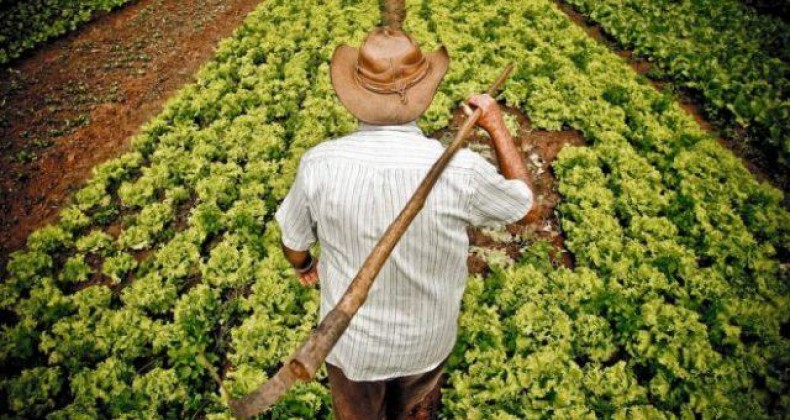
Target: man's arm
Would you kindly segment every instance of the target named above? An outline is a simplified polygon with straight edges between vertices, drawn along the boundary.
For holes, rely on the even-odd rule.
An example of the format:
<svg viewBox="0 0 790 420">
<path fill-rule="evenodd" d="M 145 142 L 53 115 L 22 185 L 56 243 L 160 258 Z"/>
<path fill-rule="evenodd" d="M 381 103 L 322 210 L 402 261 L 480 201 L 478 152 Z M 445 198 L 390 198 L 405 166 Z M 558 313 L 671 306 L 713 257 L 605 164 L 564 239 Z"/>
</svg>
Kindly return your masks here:
<svg viewBox="0 0 790 420">
<path fill-rule="evenodd" d="M 512 137 L 506 127 L 500 107 L 494 99 L 487 94 L 470 96 L 468 103 L 482 110 L 482 114 L 476 123 L 488 132 L 493 144 L 502 175 L 508 179 L 517 179 L 523 181 L 533 191 L 533 185 L 531 176 Z M 537 206 L 533 205 L 522 221 L 531 222 L 537 219 Z"/>
<path fill-rule="evenodd" d="M 281 247 L 286 259 L 293 267 L 297 273 L 300 283 L 306 286 L 318 283 L 317 266 L 317 260 L 314 261 L 309 252 L 309 247 L 316 239 L 313 227 L 314 223 L 307 197 L 307 169 L 303 164 L 304 156 L 300 163 L 292 186 L 275 214 L 275 219 L 280 227 L 282 236 L 281 241 Z"/>
</svg>

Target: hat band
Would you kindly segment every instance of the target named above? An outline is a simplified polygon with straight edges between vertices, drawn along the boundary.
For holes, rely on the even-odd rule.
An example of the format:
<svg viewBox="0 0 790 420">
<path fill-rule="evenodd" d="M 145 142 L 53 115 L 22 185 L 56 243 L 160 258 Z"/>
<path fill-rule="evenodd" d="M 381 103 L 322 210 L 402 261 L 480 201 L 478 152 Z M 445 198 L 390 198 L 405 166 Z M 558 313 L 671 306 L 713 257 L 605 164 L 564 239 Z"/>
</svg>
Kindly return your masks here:
<svg viewBox="0 0 790 420">
<path fill-rule="evenodd" d="M 390 82 L 379 82 L 372 80 L 360 66 L 358 60 L 355 66 L 354 76 L 357 83 L 364 88 L 375 93 L 386 94 L 398 93 L 403 104 L 408 103 L 405 94 L 407 89 L 419 82 L 429 73 L 430 67 L 430 63 L 422 55 L 421 61 L 405 68 L 416 67 L 419 69 L 408 76 L 403 77 L 404 67 L 400 67 L 396 73 L 390 60 L 391 70 L 391 75 L 395 77 L 395 80 Z"/>
</svg>

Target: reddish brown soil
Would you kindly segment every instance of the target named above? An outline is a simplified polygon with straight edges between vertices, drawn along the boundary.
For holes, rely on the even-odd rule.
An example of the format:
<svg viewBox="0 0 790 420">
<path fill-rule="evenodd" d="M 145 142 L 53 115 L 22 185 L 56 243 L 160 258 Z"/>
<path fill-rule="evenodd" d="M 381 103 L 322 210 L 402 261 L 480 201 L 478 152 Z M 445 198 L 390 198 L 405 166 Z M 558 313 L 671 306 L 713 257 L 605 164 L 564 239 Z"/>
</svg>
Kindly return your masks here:
<svg viewBox="0 0 790 420">
<path fill-rule="evenodd" d="M 611 48 L 617 49 L 617 41 L 606 33 L 600 26 L 588 20 L 586 16 L 576 11 L 576 10 L 572 5 L 568 4 L 561 0 L 554 0 L 560 10 L 568 16 L 573 22 L 579 26 L 592 38 L 601 43 L 606 45 Z"/>
<path fill-rule="evenodd" d="M 633 51 L 627 50 L 617 50 L 615 54 L 625 59 L 632 69 L 637 73 L 641 75 L 646 75 L 652 68 L 653 64 L 645 59 L 634 55 Z M 663 82 L 651 80 L 654 86 L 660 90 L 663 86 Z M 611 45 L 609 41 L 600 41 L 598 42 L 603 42 L 609 45 Z"/>
<path fill-rule="evenodd" d="M 537 240 L 547 241 L 553 245 L 552 259 L 556 265 L 573 266 L 572 258 L 564 247 L 564 240 L 557 215 L 554 211 L 561 198 L 556 186 L 557 181 L 550 166 L 565 145 L 579 146 L 587 144 L 580 132 L 574 130 L 554 131 L 533 130 L 529 118 L 515 108 L 502 106 L 505 113 L 515 117 L 520 129 L 514 139 L 518 145 L 531 176 L 537 216 L 534 221 L 529 222 L 521 221 L 508 226 L 506 230 L 517 238 L 513 241 L 499 242 L 477 229 L 469 229 L 470 245 L 504 251 L 511 259 L 518 260 L 524 247 Z M 483 156 L 497 166 L 496 157 L 490 140 L 482 130 L 476 130 L 468 141 L 470 145 L 483 145 Z M 463 112 L 459 109 L 454 112 L 452 122 L 447 129 L 437 132 L 433 136 L 447 143 L 465 119 Z M 486 262 L 477 255 L 470 254 L 468 265 L 470 273 L 486 273 L 489 268 Z"/>
<path fill-rule="evenodd" d="M 4 232 L 0 246 L 0 268 L 10 252 L 22 247 L 27 236 L 32 230 L 54 220 L 69 194 L 89 176 L 92 167 L 123 152 L 128 146 L 128 140 L 144 122 L 159 112 L 167 98 L 185 84 L 191 82 L 197 69 L 213 55 L 219 40 L 229 35 L 261 0 L 140 0 L 118 10 L 103 14 L 79 30 L 39 48 L 13 64 L 0 75 L 0 231 Z"/>
<path fill-rule="evenodd" d="M 704 107 L 700 93 L 676 88 L 678 95 L 678 105 L 698 123 L 701 128 L 715 137 L 719 143 L 734 152 L 740 159 L 745 167 L 761 182 L 768 182 L 785 192 L 783 205 L 790 211 L 790 173 L 777 165 L 775 157 L 771 151 L 766 151 L 756 146 L 743 127 L 733 127 L 721 118 L 712 118 Z M 619 56 L 625 59 L 632 69 L 639 74 L 646 76 L 654 88 L 660 91 L 673 87 L 671 83 L 651 77 L 650 71 L 653 65 L 643 57 L 637 56 L 630 50 L 623 49 L 616 40 L 607 34 L 601 26 L 590 20 L 571 5 L 566 3 L 562 0 L 555 0 L 558 8 L 568 16 L 570 20 L 580 27 L 591 37 L 600 43 L 608 47 Z M 722 119 L 722 121 L 712 121 L 717 119 Z"/>
</svg>

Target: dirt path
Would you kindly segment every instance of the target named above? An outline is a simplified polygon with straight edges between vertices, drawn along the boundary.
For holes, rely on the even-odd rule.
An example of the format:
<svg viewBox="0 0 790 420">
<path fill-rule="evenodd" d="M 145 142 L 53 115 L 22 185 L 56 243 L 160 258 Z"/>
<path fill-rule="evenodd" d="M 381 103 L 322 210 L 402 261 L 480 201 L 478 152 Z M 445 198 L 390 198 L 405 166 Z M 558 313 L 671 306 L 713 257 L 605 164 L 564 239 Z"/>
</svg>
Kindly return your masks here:
<svg viewBox="0 0 790 420">
<path fill-rule="evenodd" d="M 20 248 L 31 231 L 54 219 L 70 193 L 88 177 L 93 166 L 127 150 L 129 137 L 137 132 L 140 125 L 158 113 L 167 98 L 185 84 L 191 82 L 198 67 L 213 56 L 218 41 L 230 35 L 243 19 L 262 0 L 140 0 L 118 10 L 103 14 L 77 31 L 39 48 L 0 72 L 0 230 L 3 234 L 0 243 L 0 267 L 10 252 Z"/>
<path fill-rule="evenodd" d="M 775 158 L 752 144 L 760 144 L 755 140 L 749 139 L 745 129 L 738 127 L 728 127 L 725 122 L 717 122 L 710 119 L 704 109 L 700 92 L 695 92 L 680 88 L 675 88 L 679 93 L 678 103 L 699 125 L 703 129 L 715 137 L 719 143 L 734 152 L 740 159 L 746 168 L 760 181 L 770 183 L 785 192 L 783 205 L 790 211 L 790 173 L 776 167 Z M 666 89 L 671 83 L 653 78 L 649 72 L 654 65 L 642 57 L 635 56 L 632 51 L 621 48 L 617 41 L 606 33 L 601 26 L 589 20 L 572 6 L 561 0 L 554 0 L 560 10 L 567 15 L 570 20 L 580 27 L 591 37 L 625 59 L 635 72 L 648 78 L 655 89 L 661 91 Z"/>
</svg>

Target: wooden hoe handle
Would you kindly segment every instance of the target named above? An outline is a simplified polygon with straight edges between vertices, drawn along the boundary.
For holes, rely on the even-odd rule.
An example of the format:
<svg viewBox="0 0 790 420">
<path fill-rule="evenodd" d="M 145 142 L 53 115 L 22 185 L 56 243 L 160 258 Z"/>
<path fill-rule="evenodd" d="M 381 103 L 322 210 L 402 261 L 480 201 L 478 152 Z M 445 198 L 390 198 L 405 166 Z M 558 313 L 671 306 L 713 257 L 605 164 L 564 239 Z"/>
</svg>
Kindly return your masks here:
<svg viewBox="0 0 790 420">
<path fill-rule="evenodd" d="M 453 156 L 464 144 L 466 139 L 473 129 L 482 112 L 478 107 L 466 120 L 450 145 L 433 165 L 411 198 L 377 243 L 340 300 L 336 307 L 332 309 L 308 338 L 296 351 L 290 361 L 282 366 L 275 376 L 252 392 L 240 399 L 230 399 L 229 405 L 234 416 L 238 418 L 246 418 L 257 415 L 275 404 L 293 385 L 296 380 L 308 381 L 314 378 L 316 373 L 333 347 L 347 328 L 352 318 L 366 299 L 374 280 L 394 248 L 415 217 L 423 207 L 428 195 Z M 489 88 L 487 92 L 493 97 L 511 73 L 513 64 L 506 67 L 495 82 Z"/>
</svg>

